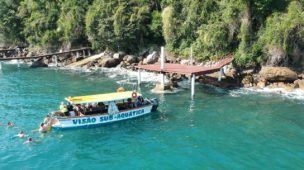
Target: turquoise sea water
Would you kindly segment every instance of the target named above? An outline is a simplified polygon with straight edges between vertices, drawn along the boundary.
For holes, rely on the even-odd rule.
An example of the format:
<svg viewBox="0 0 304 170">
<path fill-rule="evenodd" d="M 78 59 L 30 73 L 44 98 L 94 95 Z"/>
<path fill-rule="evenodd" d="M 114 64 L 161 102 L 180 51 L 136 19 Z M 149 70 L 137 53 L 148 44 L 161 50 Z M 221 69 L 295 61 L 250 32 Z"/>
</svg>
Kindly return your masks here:
<svg viewBox="0 0 304 170">
<path fill-rule="evenodd" d="M 63 131 L 53 131 L 47 134 L 41 134 L 30 131 L 37 128 L 44 115 L 57 108 L 60 102 L 67 96 L 90 94 L 114 91 L 118 86 L 117 82 L 125 76 L 112 76 L 108 73 L 83 73 L 51 69 L 30 69 L 23 65 L 19 70 L 15 65 L 5 65 L 0 73 L 0 122 L 4 125 L 0 126 L 0 169 L 100 169 L 104 168 L 111 169 L 263 169 L 304 169 L 304 101 L 283 97 L 278 94 L 247 93 L 243 94 L 241 90 L 235 91 L 229 91 L 201 85 L 196 85 L 196 97 L 191 101 L 189 88 L 172 94 L 155 94 L 150 91 L 154 83 L 146 83 L 141 88 L 141 92 L 148 97 L 157 97 L 160 101 L 159 111 L 143 118 L 111 124 L 104 127 Z M 19 130 L 23 130 L 35 139 L 41 143 L 27 145 L 22 144 L 26 140 L 13 137 Z M 9 121 L 13 121 L 17 126 L 13 128 L 7 128 L 5 124 Z"/>
</svg>

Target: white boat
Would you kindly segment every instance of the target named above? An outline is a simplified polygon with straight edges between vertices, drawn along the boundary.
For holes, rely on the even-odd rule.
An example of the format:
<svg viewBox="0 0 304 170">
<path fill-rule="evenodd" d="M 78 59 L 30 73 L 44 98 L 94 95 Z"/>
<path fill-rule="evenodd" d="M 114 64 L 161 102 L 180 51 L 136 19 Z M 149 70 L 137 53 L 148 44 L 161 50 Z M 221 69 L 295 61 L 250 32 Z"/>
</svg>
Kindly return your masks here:
<svg viewBox="0 0 304 170">
<path fill-rule="evenodd" d="M 49 125 L 50 126 L 55 129 L 65 129 L 85 127 L 98 126 L 110 123 L 138 117 L 146 115 L 152 112 L 157 110 L 158 104 L 157 99 L 143 99 L 141 94 L 136 92 L 130 91 L 123 92 L 118 92 L 112 93 L 82 96 L 69 97 L 65 98 L 68 103 L 68 108 L 75 108 L 73 109 L 69 109 L 70 116 L 67 111 L 65 114 L 61 111 L 52 113 L 50 118 Z M 84 107 L 87 109 L 77 111 L 77 107 L 79 108 Z M 76 113 L 76 115 L 72 114 Z"/>
</svg>

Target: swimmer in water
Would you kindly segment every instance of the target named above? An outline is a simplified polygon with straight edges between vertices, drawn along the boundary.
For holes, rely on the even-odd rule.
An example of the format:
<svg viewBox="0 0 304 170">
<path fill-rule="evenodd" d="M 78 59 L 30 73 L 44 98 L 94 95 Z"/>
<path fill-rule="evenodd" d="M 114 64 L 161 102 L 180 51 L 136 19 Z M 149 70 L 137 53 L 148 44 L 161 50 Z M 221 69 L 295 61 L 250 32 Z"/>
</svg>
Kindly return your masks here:
<svg viewBox="0 0 304 170">
<path fill-rule="evenodd" d="M 8 127 L 14 127 L 14 123 L 12 122 L 8 122 L 7 126 L 8 124 Z"/>
<path fill-rule="evenodd" d="M 46 125 L 43 123 L 41 123 L 39 127 L 39 129 L 33 130 L 31 131 L 34 132 L 38 132 L 45 133 L 49 131 L 50 130 L 50 126 Z"/>
<path fill-rule="evenodd" d="M 27 136 L 23 131 L 20 131 L 16 136 L 20 138 L 23 138 Z"/>
<path fill-rule="evenodd" d="M 45 117 L 43 123 L 45 124 L 49 124 L 51 121 L 51 117 L 49 115 L 45 115 L 47 116 Z"/>
<path fill-rule="evenodd" d="M 29 139 L 22 144 L 24 144 L 37 143 L 39 142 L 35 140 L 34 140 L 30 137 L 31 138 L 27 138 Z"/>
</svg>

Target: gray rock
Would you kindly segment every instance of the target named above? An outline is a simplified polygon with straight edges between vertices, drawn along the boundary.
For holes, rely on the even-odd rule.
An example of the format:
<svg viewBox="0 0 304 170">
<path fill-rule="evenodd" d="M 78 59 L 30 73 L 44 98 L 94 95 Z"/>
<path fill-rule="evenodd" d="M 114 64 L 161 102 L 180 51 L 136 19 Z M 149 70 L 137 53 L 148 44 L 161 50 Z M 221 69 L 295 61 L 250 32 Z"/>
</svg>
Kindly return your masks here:
<svg viewBox="0 0 304 170">
<path fill-rule="evenodd" d="M 287 66 L 288 64 L 288 57 L 285 50 L 281 48 L 277 47 L 271 47 L 273 48 L 269 48 L 266 55 L 268 56 L 267 62 L 266 65 L 269 66 Z"/>
<path fill-rule="evenodd" d="M 157 62 L 159 57 L 158 58 L 157 53 L 158 52 L 154 51 L 152 53 L 147 56 L 148 57 L 144 59 L 143 64 L 153 64 Z"/>
<path fill-rule="evenodd" d="M 37 60 L 35 61 L 31 64 L 30 68 L 35 68 L 44 67 L 48 67 L 48 65 L 42 62 L 44 61 L 41 60 Z"/>
<path fill-rule="evenodd" d="M 301 80 L 299 79 L 294 82 L 294 83 L 296 87 L 304 91 L 304 80 L 303 79 Z"/>
<path fill-rule="evenodd" d="M 104 58 L 100 60 L 99 60 L 98 64 L 99 62 L 99 66 L 108 68 L 115 67 L 118 65 L 119 65 L 120 61 L 117 59 L 106 57 L 108 58 Z"/>
<path fill-rule="evenodd" d="M 136 56 L 132 55 L 127 55 L 123 58 L 125 59 L 126 57 L 126 60 L 125 61 L 130 64 L 136 63 L 138 60 Z"/>
<path fill-rule="evenodd" d="M 187 65 L 191 62 L 189 60 L 183 59 L 180 61 L 180 64 L 185 65 Z"/>
<path fill-rule="evenodd" d="M 119 53 L 115 53 L 113 56 L 113 58 L 118 60 L 121 61 L 123 60 L 124 57 L 125 56 Z"/>
</svg>

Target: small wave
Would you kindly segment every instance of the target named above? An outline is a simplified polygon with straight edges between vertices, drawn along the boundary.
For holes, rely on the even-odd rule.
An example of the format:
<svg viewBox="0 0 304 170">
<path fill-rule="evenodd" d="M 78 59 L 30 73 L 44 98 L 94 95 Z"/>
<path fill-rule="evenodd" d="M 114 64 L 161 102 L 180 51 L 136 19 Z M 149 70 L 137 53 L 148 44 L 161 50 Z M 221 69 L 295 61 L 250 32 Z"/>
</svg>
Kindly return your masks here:
<svg viewBox="0 0 304 170">
<path fill-rule="evenodd" d="M 242 89 L 233 90 L 229 92 L 229 95 L 233 97 L 239 97 L 245 95 L 255 94 L 272 95 L 276 95 L 281 96 L 285 98 L 291 99 L 302 100 L 304 101 L 304 91 L 299 89 L 296 89 L 290 92 L 291 91 L 286 91 L 285 89 L 281 88 L 265 88 L 261 89 L 245 88 L 240 88 Z"/>
<path fill-rule="evenodd" d="M 21 60 L 17 61 L 19 60 L 13 59 L 15 60 L 5 61 L 5 64 L 12 64 L 13 65 L 18 64 L 19 61 L 19 64 L 25 64 L 25 62 Z"/>
</svg>

